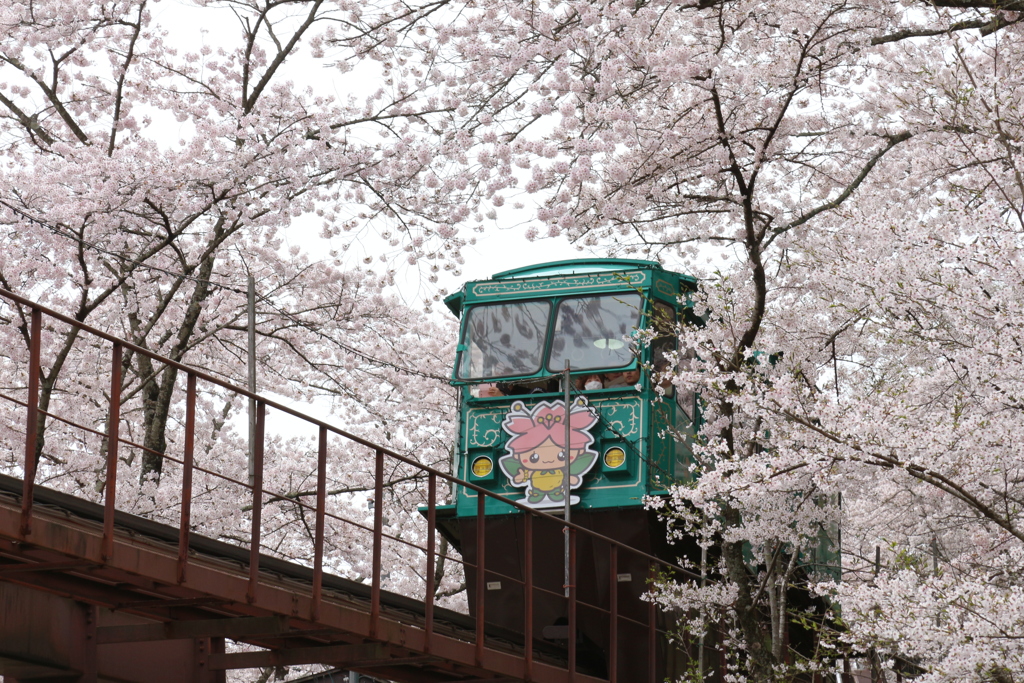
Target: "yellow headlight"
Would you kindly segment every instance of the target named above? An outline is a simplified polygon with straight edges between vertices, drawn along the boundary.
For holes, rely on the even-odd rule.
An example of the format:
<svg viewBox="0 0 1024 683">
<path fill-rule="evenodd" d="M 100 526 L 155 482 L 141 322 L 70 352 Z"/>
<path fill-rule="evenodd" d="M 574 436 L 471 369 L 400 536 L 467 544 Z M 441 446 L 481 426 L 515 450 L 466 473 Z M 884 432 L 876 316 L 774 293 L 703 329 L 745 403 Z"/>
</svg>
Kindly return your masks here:
<svg viewBox="0 0 1024 683">
<path fill-rule="evenodd" d="M 481 456 L 475 459 L 472 464 L 471 469 L 472 473 L 477 477 L 485 477 L 491 474 L 493 468 L 493 464 L 490 458 Z"/>
<path fill-rule="evenodd" d="M 604 455 L 604 460 L 605 466 L 611 469 L 617 468 L 623 465 L 626 459 L 626 455 L 623 449 L 618 447 L 614 447 L 607 450 Z"/>
</svg>

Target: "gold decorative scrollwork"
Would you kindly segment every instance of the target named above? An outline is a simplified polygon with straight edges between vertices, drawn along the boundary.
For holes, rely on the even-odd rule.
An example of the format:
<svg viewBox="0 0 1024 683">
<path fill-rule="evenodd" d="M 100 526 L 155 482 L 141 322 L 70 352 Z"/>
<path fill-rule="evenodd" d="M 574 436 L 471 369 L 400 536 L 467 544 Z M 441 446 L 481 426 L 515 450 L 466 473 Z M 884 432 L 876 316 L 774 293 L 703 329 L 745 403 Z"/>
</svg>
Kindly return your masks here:
<svg viewBox="0 0 1024 683">
<path fill-rule="evenodd" d="M 548 295 L 565 293 L 570 290 L 580 289 L 589 290 L 628 286 L 633 287 L 641 286 L 646 282 L 648 275 L 640 271 L 625 273 L 608 273 L 567 277 L 560 277 L 556 279 L 498 281 L 479 282 L 467 286 L 468 293 L 474 297 L 486 297 L 511 294 Z"/>
</svg>

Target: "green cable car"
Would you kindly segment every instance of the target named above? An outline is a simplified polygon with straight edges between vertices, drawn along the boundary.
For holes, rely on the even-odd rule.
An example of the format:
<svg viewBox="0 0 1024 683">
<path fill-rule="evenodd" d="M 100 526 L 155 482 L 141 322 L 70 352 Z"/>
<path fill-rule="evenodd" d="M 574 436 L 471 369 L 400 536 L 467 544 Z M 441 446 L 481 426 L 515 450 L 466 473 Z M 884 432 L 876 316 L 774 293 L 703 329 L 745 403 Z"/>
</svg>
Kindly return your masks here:
<svg viewBox="0 0 1024 683">
<path fill-rule="evenodd" d="M 530 462 L 535 453 L 525 453 L 544 433 L 526 434 L 515 423 L 543 420 L 543 409 L 563 400 L 562 376 L 567 363 L 572 377 L 573 414 L 585 403 L 598 421 L 575 433 L 576 442 L 590 441 L 573 470 L 573 511 L 642 507 L 644 496 L 664 492 L 670 484 L 693 477 L 687 444 L 697 409 L 694 394 L 675 396 L 673 388 L 653 385 L 654 371 L 665 369 L 676 344 L 672 332 L 678 320 L 695 321 L 688 295 L 696 289 L 696 279 L 666 271 L 657 262 L 619 259 L 592 259 L 557 262 L 502 272 L 487 281 L 471 282 L 444 302 L 463 321 L 452 382 L 462 387 L 457 475 L 517 501 L 540 508 L 561 508 L 566 489 L 559 475 L 541 473 L 560 471 L 560 463 Z M 456 517 L 477 515 L 476 493 L 459 489 L 455 502 Z M 485 510 L 487 514 L 510 514 L 514 508 L 489 498 Z M 659 333 L 650 344 L 638 344 L 638 331 L 650 329 Z M 553 442 L 565 440 L 552 428 Z"/>
<path fill-rule="evenodd" d="M 489 280 L 470 282 L 444 302 L 462 322 L 452 382 L 461 388 L 459 436 L 454 470 L 458 477 L 524 505 L 561 516 L 569 496 L 572 522 L 649 554 L 674 562 L 682 555 L 700 558 L 695 543 L 669 544 L 664 524 L 643 504 L 646 496 L 662 494 L 674 483 L 690 481 L 696 474 L 689 446 L 700 414 L 696 396 L 656 382 L 676 356 L 676 324 L 698 324 L 690 297 L 697 287 L 696 279 L 666 270 L 653 260 L 585 259 L 544 264 L 497 273 Z M 622 556 L 611 570 L 607 551 L 579 538 L 578 595 L 583 602 L 606 605 L 611 574 L 615 575 L 618 608 L 623 616 L 617 657 L 609 657 L 607 617 L 583 612 L 577 624 L 577 649 L 583 669 L 606 676 L 609 661 L 615 661 L 620 680 L 662 680 L 688 667 L 688 657 L 663 642 L 653 663 L 647 645 L 648 604 L 640 598 L 647 590 L 649 565 L 643 558 Z M 562 527 L 535 525 L 532 544 L 544 557 L 533 564 L 534 581 L 551 599 L 538 601 L 533 610 L 534 633 L 555 641 L 567 638 L 565 600 L 557 597 L 563 586 Z M 523 578 L 525 517 L 512 505 L 487 497 L 484 508 L 486 567 L 497 576 Z M 452 504 L 438 509 L 439 528 L 471 565 L 477 561 L 478 496 L 475 491 L 456 485 Z M 487 591 L 478 593 L 475 577 L 466 572 L 471 613 L 483 594 L 487 622 L 523 633 L 523 588 L 516 581 L 487 580 Z M 566 416 L 566 371 L 570 408 Z"/>
<path fill-rule="evenodd" d="M 666 494 L 671 485 L 692 482 L 700 473 L 690 450 L 701 420 L 698 396 L 661 382 L 661 373 L 684 355 L 676 346 L 678 325 L 700 325 L 691 298 L 698 284 L 695 278 L 665 270 L 654 261 L 622 259 L 585 259 L 548 263 L 498 273 L 488 280 L 470 282 L 444 302 L 462 322 L 451 383 L 461 388 L 459 435 L 453 471 L 459 478 L 508 499 L 559 516 L 569 512 L 573 523 L 672 564 L 684 556 L 694 567 L 702 562 L 701 550 L 692 538 L 669 539 L 665 523 L 643 504 L 648 497 Z M 480 587 L 473 572 L 466 571 L 470 613 L 478 614 L 482 598 L 486 622 L 523 634 L 525 546 L 533 548 L 532 578 L 543 599 L 532 603 L 532 632 L 555 644 L 567 640 L 562 524 L 525 526 L 523 513 L 503 501 L 486 496 L 481 519 L 477 491 L 455 485 L 452 504 L 437 508 L 438 526 L 470 566 L 477 563 L 481 521 L 487 577 Z M 619 681 L 655 681 L 692 673 L 698 660 L 712 680 L 722 680 L 721 651 L 715 649 L 715 637 L 682 643 L 651 643 L 647 627 L 653 617 L 643 596 L 648 589 L 649 561 L 624 553 L 610 562 L 606 549 L 582 534 L 577 540 L 577 597 L 584 606 L 576 620 L 576 651 L 583 671 L 606 678 L 613 663 Z M 838 529 L 822 530 L 820 547 L 799 562 L 805 577 L 817 571 L 839 578 Z M 816 646 L 814 631 L 793 625 L 791 648 L 810 651 Z M 615 640 L 610 637 L 605 606 L 612 596 L 622 618 Z M 823 613 L 825 604 L 802 589 L 793 589 L 790 604 L 814 603 Z M 660 615 L 658 628 L 672 630 L 671 615 Z M 613 655 L 610 640 L 619 644 Z"/>
</svg>

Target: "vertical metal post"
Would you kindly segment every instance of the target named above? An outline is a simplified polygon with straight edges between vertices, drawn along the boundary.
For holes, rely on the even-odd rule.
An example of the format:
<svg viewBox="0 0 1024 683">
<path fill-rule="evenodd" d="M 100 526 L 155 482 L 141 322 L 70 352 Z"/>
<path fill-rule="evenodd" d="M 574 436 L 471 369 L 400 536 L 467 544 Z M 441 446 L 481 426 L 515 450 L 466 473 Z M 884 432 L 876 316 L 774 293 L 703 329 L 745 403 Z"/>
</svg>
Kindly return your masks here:
<svg viewBox="0 0 1024 683">
<path fill-rule="evenodd" d="M 323 562 L 325 526 L 326 488 L 327 448 L 328 435 L 326 427 L 321 426 L 319 430 L 318 445 L 317 482 L 314 560 L 314 571 L 312 592 L 311 621 L 317 621 L 319 617 L 322 595 Z"/>
<path fill-rule="evenodd" d="M 568 638 L 568 679 L 570 683 L 575 682 L 577 649 L 577 591 L 575 583 L 576 575 L 576 534 L 574 529 L 568 529 L 568 537 L 570 542 L 569 571 Z"/>
<path fill-rule="evenodd" d="M 652 599 L 648 604 L 648 624 L 649 628 L 648 637 L 648 646 L 649 674 L 648 679 L 650 683 L 657 683 L 657 641 L 656 608 L 655 603 Z M 655 564 L 651 562 L 649 568 L 649 584 L 652 591 L 654 588 L 654 582 L 656 578 L 656 569 Z"/>
<path fill-rule="evenodd" d="M 617 568 L 618 550 L 616 545 L 610 544 L 609 549 L 609 664 L 608 667 L 609 683 L 617 683 L 618 655 L 618 575 Z"/>
<path fill-rule="evenodd" d="M 532 682 L 533 666 L 533 623 L 534 619 L 533 612 L 534 605 L 533 560 L 533 527 L 534 517 L 532 513 L 527 513 L 524 517 L 524 609 L 524 655 L 525 663 L 524 678 L 527 683 Z"/>
<path fill-rule="evenodd" d="M 705 654 L 704 650 L 705 638 L 703 631 L 699 639 L 698 666 L 698 671 L 702 681 L 704 680 L 705 668 Z M 706 584 L 707 547 L 708 546 L 702 544 L 701 551 L 701 567 L 700 571 L 701 575 L 700 584 L 702 589 Z"/>
<path fill-rule="evenodd" d="M 564 531 L 565 535 L 564 562 L 564 593 L 566 598 L 570 598 L 570 544 L 568 524 L 571 520 L 571 462 L 570 451 L 572 430 L 571 425 L 571 410 L 570 406 L 571 394 L 571 385 L 570 362 L 566 359 L 563 374 L 564 400 L 565 444 L 563 449 L 564 457 L 564 517 L 566 524 Z"/>
<path fill-rule="evenodd" d="M 718 654 L 718 677 L 721 678 L 727 670 L 726 653 L 725 648 L 721 646 L 725 639 L 724 635 L 727 632 L 725 626 L 724 619 L 720 619 L 718 626 L 716 640 L 717 646 L 715 648 Z"/>
<path fill-rule="evenodd" d="M 221 655 L 225 654 L 225 637 L 214 637 L 210 639 L 210 653 L 213 655 Z M 217 670 L 211 672 L 211 683 L 226 683 L 226 670 Z"/>
<path fill-rule="evenodd" d="M 427 517 L 428 531 L 427 535 L 426 586 L 424 604 L 425 633 L 424 654 L 430 654 L 432 645 L 433 629 L 435 581 L 434 575 L 435 571 L 436 508 L 436 475 L 433 471 L 428 476 L 428 506 Z"/>
<path fill-rule="evenodd" d="M 81 607 L 81 615 L 84 622 L 81 644 L 82 657 L 81 662 L 82 673 L 78 679 L 79 683 L 97 683 L 98 679 L 97 634 L 98 608 L 94 605 L 88 605 L 80 603 L 75 603 Z"/>
<path fill-rule="evenodd" d="M 482 661 L 485 633 L 484 625 L 485 621 L 485 555 L 485 506 L 486 496 L 478 491 L 476 539 L 476 603 L 475 634 L 476 638 L 475 649 L 475 659 L 477 667 L 482 665 Z"/>
<path fill-rule="evenodd" d="M 262 401 L 258 401 L 256 411 L 256 436 L 254 452 L 254 479 L 252 489 L 252 523 L 250 547 L 250 569 L 249 584 L 246 597 L 249 603 L 254 602 L 258 578 L 263 487 L 264 461 L 265 405 Z"/>
<path fill-rule="evenodd" d="M 187 377 L 186 400 L 186 412 L 183 459 L 183 475 L 181 497 L 181 511 L 179 525 L 179 538 L 177 580 L 179 584 L 185 582 L 190 538 L 190 518 L 194 461 L 194 449 L 196 398 L 196 376 L 192 373 L 188 373 Z"/>
<path fill-rule="evenodd" d="M 254 279 L 250 272 L 247 279 L 248 344 L 248 388 L 251 393 L 256 393 L 255 320 L 255 288 Z M 248 481 L 250 486 L 254 485 L 256 426 L 256 399 L 249 398 L 249 442 L 248 465 Z"/>
<path fill-rule="evenodd" d="M 374 530 L 372 559 L 371 612 L 370 637 L 375 638 L 378 630 L 380 613 L 381 574 L 383 519 L 383 488 L 384 466 L 384 453 L 379 448 L 376 452 L 374 490 Z"/>
<path fill-rule="evenodd" d="M 122 346 L 115 342 L 112 349 L 111 372 L 111 383 L 109 403 L 107 445 L 106 476 L 104 494 L 104 526 L 101 550 L 101 558 L 105 563 L 112 556 L 113 540 L 113 530 L 116 496 L 117 464 L 119 439 Z"/>
<path fill-rule="evenodd" d="M 41 310 L 33 308 L 31 312 L 30 330 L 29 368 L 26 425 L 25 456 L 20 533 L 23 539 L 31 533 L 31 519 L 34 491 L 34 482 L 37 466 L 35 454 L 37 444 L 39 389 L 41 369 Z"/>
<path fill-rule="evenodd" d="M 190 679 L 196 683 L 212 683 L 211 669 L 209 668 L 212 645 L 210 637 L 192 637 L 193 654 L 192 663 L 193 664 Z"/>
</svg>

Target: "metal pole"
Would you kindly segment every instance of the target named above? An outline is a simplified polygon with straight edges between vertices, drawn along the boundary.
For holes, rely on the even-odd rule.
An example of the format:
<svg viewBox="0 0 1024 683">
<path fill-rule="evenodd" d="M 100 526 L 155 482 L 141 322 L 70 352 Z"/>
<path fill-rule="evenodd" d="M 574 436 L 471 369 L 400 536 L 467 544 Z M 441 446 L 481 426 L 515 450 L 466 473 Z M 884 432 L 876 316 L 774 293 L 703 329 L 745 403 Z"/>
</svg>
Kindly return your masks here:
<svg viewBox="0 0 1024 683">
<path fill-rule="evenodd" d="M 571 520 L 571 503 L 570 499 L 571 489 L 570 449 L 571 437 L 570 403 L 571 393 L 570 361 L 566 358 L 563 376 L 564 398 L 565 411 L 564 416 L 565 423 L 564 470 L 564 517 L 566 524 L 564 531 L 565 536 L 564 549 L 564 593 L 566 598 L 570 597 L 570 532 L 568 524 Z M 574 634 L 569 634 L 571 640 Z"/>
<path fill-rule="evenodd" d="M 246 598 L 250 604 L 255 601 L 259 567 L 259 556 L 261 532 L 262 505 L 264 466 L 265 404 L 258 402 L 256 411 L 257 425 L 254 454 L 254 482 L 252 486 L 252 523 L 250 547 L 250 569 L 249 583 Z"/>
<path fill-rule="evenodd" d="M 657 683 L 657 636 L 656 613 L 656 606 L 655 601 L 651 600 L 648 604 L 648 677 L 649 683 Z M 654 562 L 652 560 L 649 564 L 649 582 L 653 587 L 656 577 L 656 570 Z"/>
<path fill-rule="evenodd" d="M 30 351 L 26 425 L 25 457 L 20 535 L 23 539 L 31 533 L 31 520 L 34 492 L 34 483 L 37 464 L 36 451 L 39 409 L 39 389 L 41 370 L 41 328 L 42 310 L 33 307 L 31 314 L 30 333 Z"/>
<path fill-rule="evenodd" d="M 370 638 L 376 638 L 379 624 L 380 612 L 382 540 L 383 518 L 383 489 L 384 467 L 384 452 L 378 448 L 375 452 L 374 499 L 374 523 L 372 557 L 371 611 Z"/>
<path fill-rule="evenodd" d="M 568 609 L 568 682 L 572 683 L 576 680 L 577 646 L 576 630 L 577 614 L 577 599 L 575 586 L 576 568 L 576 557 L 575 530 L 569 530 L 568 537 L 570 541 L 570 579 L 568 583 L 570 595 Z"/>
<path fill-rule="evenodd" d="M 703 682 L 705 674 L 705 655 L 704 651 L 705 637 L 704 633 L 702 633 L 699 640 L 699 645 L 698 662 L 700 678 Z M 706 582 L 707 546 L 702 544 L 701 551 L 701 566 L 700 570 L 701 574 L 700 583 L 701 588 L 705 588 Z M 706 527 L 706 518 L 705 525 Z"/>
<path fill-rule="evenodd" d="M 524 604 L 525 613 L 524 636 L 524 680 L 529 683 L 533 681 L 533 600 L 534 593 L 533 570 L 533 524 L 534 520 L 532 512 L 524 516 Z"/>
<path fill-rule="evenodd" d="M 318 435 L 318 463 L 317 468 L 314 552 L 314 567 L 312 597 L 311 618 L 314 622 L 319 619 L 322 596 L 323 562 L 324 548 L 325 523 L 328 434 L 326 426 L 321 426 Z"/>
<path fill-rule="evenodd" d="M 618 553 L 616 545 L 610 545 L 609 564 L 609 646 L 608 654 L 609 662 L 608 669 L 608 683 L 617 683 L 618 679 L 618 584 L 617 575 L 618 561 L 617 557 Z"/>
<path fill-rule="evenodd" d="M 112 557 L 113 547 L 113 529 L 116 499 L 117 461 L 118 461 L 121 390 L 122 348 L 120 343 L 115 343 L 112 350 L 111 373 L 111 384 L 109 405 L 107 443 L 106 480 L 104 494 L 104 516 L 101 555 L 103 561 L 107 562 Z"/>
<path fill-rule="evenodd" d="M 482 664 L 483 652 L 485 640 L 485 602 L 486 598 L 485 553 L 486 538 L 485 533 L 485 504 L 486 500 L 484 494 L 477 492 L 476 543 L 477 550 L 476 557 L 476 593 L 475 600 L 476 604 L 475 627 L 475 662 L 478 667 Z"/>
<path fill-rule="evenodd" d="M 190 539 L 190 524 L 193 470 L 194 470 L 194 451 L 196 412 L 197 378 L 195 374 L 188 373 L 187 378 L 186 401 L 186 412 L 183 459 L 183 474 L 179 528 L 178 564 L 177 579 L 179 584 L 184 583 L 186 574 L 186 569 Z"/>
<path fill-rule="evenodd" d="M 436 474 L 432 472 L 428 476 L 428 508 L 427 519 L 428 525 L 426 575 L 426 583 L 424 617 L 425 624 L 424 653 L 429 654 L 432 646 L 435 593 L 436 589 L 434 576 L 435 572 L 436 507 Z"/>
<path fill-rule="evenodd" d="M 256 393 L 256 366 L 255 343 L 255 288 L 254 279 L 250 272 L 247 279 L 248 341 L 248 388 L 251 393 Z M 254 483 L 254 476 L 255 472 L 254 461 L 256 434 L 256 400 L 249 398 L 249 440 L 248 463 L 248 481 L 251 487 Z"/>
</svg>

